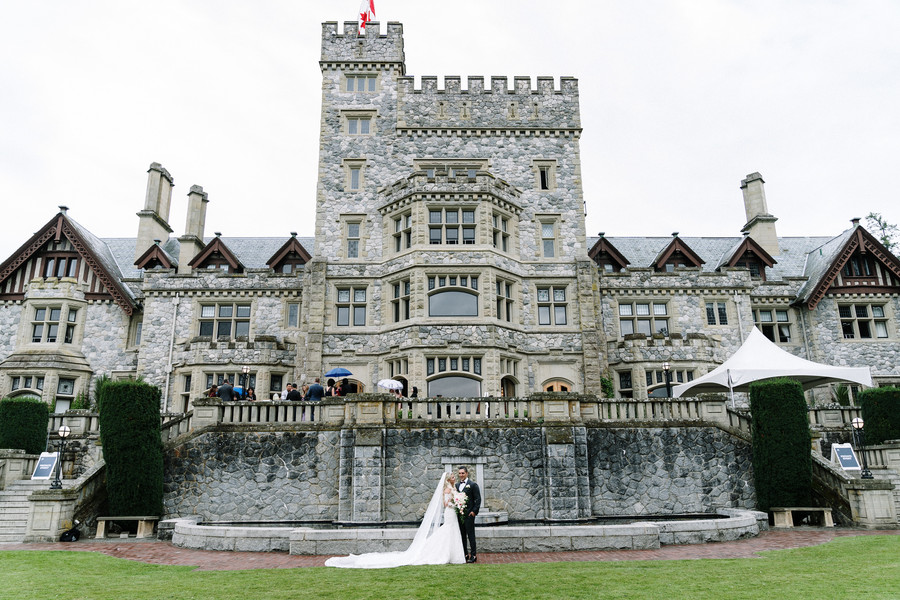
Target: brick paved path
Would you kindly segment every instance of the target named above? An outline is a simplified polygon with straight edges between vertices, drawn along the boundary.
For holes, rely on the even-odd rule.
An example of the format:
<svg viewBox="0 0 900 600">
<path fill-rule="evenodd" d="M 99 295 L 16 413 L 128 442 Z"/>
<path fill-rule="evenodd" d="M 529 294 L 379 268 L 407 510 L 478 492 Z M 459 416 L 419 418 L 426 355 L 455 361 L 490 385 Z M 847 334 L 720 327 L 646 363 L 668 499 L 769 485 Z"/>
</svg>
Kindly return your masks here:
<svg viewBox="0 0 900 600">
<path fill-rule="evenodd" d="M 863 535 L 900 535 L 900 530 L 865 530 L 838 528 L 833 529 L 805 528 L 790 530 L 776 530 L 764 532 L 755 538 L 730 542 L 689 545 L 665 546 L 656 550 L 626 550 L 537 553 L 481 553 L 477 564 L 529 563 L 534 562 L 653 560 L 675 560 L 721 558 L 755 558 L 760 551 L 803 547 L 823 544 L 837 537 Z M 104 540 L 84 540 L 73 543 L 38 543 L 32 544 L 0 543 L 0 551 L 21 550 L 37 550 L 94 551 L 121 558 L 155 564 L 196 566 L 200 570 L 235 570 L 323 566 L 327 556 L 294 556 L 284 553 L 227 552 L 184 549 L 175 547 L 170 542 L 108 539 Z"/>
</svg>

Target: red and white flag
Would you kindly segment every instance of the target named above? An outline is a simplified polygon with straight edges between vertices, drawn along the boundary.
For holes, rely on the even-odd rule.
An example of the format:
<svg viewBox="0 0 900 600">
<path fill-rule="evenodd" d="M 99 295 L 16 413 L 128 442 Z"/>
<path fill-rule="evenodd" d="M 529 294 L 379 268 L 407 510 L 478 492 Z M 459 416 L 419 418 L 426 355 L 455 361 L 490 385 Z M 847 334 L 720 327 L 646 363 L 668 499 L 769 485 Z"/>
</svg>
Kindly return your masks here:
<svg viewBox="0 0 900 600">
<path fill-rule="evenodd" d="M 367 23 L 374 20 L 376 16 L 374 6 L 374 0 L 362 0 L 359 11 L 359 33 L 361 34 L 365 33 L 365 28 Z"/>
</svg>

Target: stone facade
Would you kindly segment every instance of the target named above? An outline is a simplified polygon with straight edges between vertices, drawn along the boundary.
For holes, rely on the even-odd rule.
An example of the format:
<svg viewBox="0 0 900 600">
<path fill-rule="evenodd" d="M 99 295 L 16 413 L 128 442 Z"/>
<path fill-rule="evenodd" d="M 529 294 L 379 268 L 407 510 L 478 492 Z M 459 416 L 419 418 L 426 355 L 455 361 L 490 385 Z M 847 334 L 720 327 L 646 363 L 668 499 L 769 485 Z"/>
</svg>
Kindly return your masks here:
<svg viewBox="0 0 900 600">
<path fill-rule="evenodd" d="M 322 28 L 320 149 L 314 238 L 245 238 L 203 237 L 208 197 L 200 186 L 190 186 L 184 235 L 173 237 L 168 223 L 175 177 L 156 162 L 149 167 L 147 195 L 136 194 L 137 237 L 100 240 L 70 218 L 65 208 L 0 267 L 0 395 L 29 393 L 66 402 L 91 393 L 94 376 L 140 377 L 163 388 L 164 410 L 182 412 L 226 376 L 242 383 L 245 366 L 259 397 L 270 397 L 290 382 L 307 383 L 334 367 L 349 368 L 356 391 L 375 392 L 378 380 L 392 377 L 421 396 L 523 396 L 544 391 L 599 393 L 604 384 L 618 396 L 640 398 L 665 395 L 664 366 L 668 363 L 673 385 L 699 377 L 730 357 L 755 325 L 787 351 L 813 360 L 851 366 L 870 366 L 878 384 L 900 383 L 900 262 L 857 223 L 837 236 L 779 239 L 758 172 L 741 182 L 747 219 L 743 237 L 587 237 L 584 216 L 584 199 L 579 147 L 581 131 L 578 81 L 567 77 L 468 77 L 422 77 L 420 87 L 406 72 L 402 25 L 371 23 L 361 38 L 353 24 L 324 23 Z M 819 400 L 831 401 L 826 388 Z"/>
</svg>

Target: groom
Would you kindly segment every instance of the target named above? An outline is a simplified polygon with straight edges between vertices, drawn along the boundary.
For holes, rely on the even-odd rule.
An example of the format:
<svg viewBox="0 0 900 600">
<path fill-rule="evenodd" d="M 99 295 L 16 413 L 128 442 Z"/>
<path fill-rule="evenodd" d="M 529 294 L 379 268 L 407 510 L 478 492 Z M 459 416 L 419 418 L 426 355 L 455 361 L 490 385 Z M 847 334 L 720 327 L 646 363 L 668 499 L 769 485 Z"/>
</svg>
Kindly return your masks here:
<svg viewBox="0 0 900 600">
<path fill-rule="evenodd" d="M 466 495 L 466 503 L 463 520 L 460 521 L 460 530 L 467 563 L 475 563 L 477 559 L 477 554 L 475 534 L 475 518 L 479 511 L 481 503 L 481 497 L 478 485 L 468 478 L 468 468 L 461 465 L 458 470 L 458 477 L 457 490 Z M 471 548 L 471 554 L 467 549 Z"/>
</svg>

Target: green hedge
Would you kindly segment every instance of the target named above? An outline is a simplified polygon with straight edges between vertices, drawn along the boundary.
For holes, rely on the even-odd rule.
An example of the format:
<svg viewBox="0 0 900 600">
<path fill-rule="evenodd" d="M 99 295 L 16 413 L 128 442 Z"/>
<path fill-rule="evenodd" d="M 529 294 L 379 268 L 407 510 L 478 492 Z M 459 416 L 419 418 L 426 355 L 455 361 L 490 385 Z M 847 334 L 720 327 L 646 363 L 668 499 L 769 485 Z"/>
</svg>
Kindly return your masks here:
<svg viewBox="0 0 900 600">
<path fill-rule="evenodd" d="M 900 387 L 883 387 L 863 390 L 858 396 L 858 402 L 861 407 L 861 411 L 864 422 L 865 440 L 867 444 L 880 444 L 888 440 L 900 439 Z"/>
<path fill-rule="evenodd" d="M 806 403 L 801 384 L 788 378 L 754 382 L 750 387 L 750 402 L 752 425 L 753 461 L 758 508 L 765 511 L 778 506 L 809 506 L 811 501 L 812 470 L 811 443 Z"/>
<path fill-rule="evenodd" d="M 46 450 L 49 416 L 49 406 L 45 402 L 38 398 L 30 396 L 19 396 L 0 400 L 0 448 L 7 449 L 22 449 L 29 454 L 38 454 Z"/>
<path fill-rule="evenodd" d="M 100 426 L 103 454 L 107 467 L 107 487 L 110 516 L 156 516 L 162 514 L 163 476 L 163 457 L 160 433 L 160 390 L 145 383 L 130 380 L 111 382 L 103 385 L 98 398 Z"/>
</svg>

